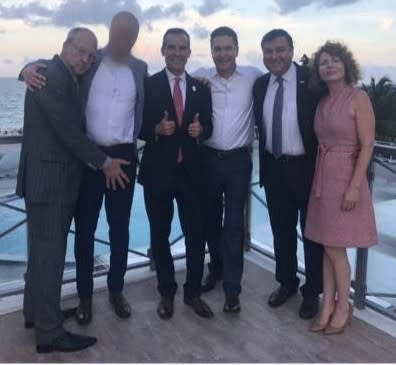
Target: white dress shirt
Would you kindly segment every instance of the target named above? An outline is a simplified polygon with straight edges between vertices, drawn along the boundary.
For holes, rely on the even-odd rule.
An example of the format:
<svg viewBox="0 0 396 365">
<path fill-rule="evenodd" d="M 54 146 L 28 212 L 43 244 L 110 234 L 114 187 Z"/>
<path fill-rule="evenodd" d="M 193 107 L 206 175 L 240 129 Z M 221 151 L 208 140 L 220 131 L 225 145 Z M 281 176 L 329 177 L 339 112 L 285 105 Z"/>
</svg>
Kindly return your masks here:
<svg viewBox="0 0 396 365">
<path fill-rule="evenodd" d="M 86 108 L 86 128 L 88 138 L 100 146 L 110 146 L 118 144 L 133 143 L 136 95 L 136 85 L 132 71 L 127 64 L 121 64 L 113 62 L 109 58 L 105 58 L 101 63 L 94 77 L 89 91 L 88 100 Z"/>
<path fill-rule="evenodd" d="M 304 154 L 304 147 L 298 123 L 297 100 L 297 71 L 296 67 L 293 63 L 287 72 L 282 76 L 283 80 L 283 98 L 282 121 L 282 154 L 287 155 L 300 155 Z M 273 112 L 275 97 L 279 84 L 277 81 L 277 76 L 271 74 L 268 87 L 265 98 L 263 108 L 263 122 L 266 133 L 266 150 L 272 153 L 272 134 Z"/>
<path fill-rule="evenodd" d="M 166 72 L 168 77 L 171 93 L 173 99 L 173 96 L 175 81 L 178 77 L 180 79 L 179 84 L 181 90 L 183 101 L 183 109 L 185 109 L 186 91 L 187 88 L 186 83 L 186 75 L 185 71 L 182 75 L 178 76 L 175 75 L 166 68 Z"/>
<path fill-rule="evenodd" d="M 228 150 L 248 146 L 252 143 L 254 136 L 253 101 L 252 90 L 255 80 L 263 74 L 258 68 L 247 66 L 237 66 L 236 70 L 230 78 L 226 79 L 220 76 L 217 72 L 215 68 L 205 69 L 198 69 L 193 75 L 197 77 L 207 78 L 210 82 L 212 98 L 213 118 L 213 131 L 212 136 L 204 143 L 210 147 L 219 150 Z"/>
</svg>

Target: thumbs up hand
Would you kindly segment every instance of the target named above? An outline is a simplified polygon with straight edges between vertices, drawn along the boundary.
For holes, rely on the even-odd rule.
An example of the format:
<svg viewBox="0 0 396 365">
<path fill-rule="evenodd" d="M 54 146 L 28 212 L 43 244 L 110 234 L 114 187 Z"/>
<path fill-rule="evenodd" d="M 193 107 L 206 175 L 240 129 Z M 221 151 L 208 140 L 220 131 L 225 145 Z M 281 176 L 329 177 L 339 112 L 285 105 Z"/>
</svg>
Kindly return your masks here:
<svg viewBox="0 0 396 365">
<path fill-rule="evenodd" d="M 161 121 L 156 125 L 155 130 L 156 135 L 170 136 L 174 134 L 176 126 L 175 122 L 173 121 L 169 121 L 169 113 L 166 111 L 164 111 L 164 115 Z"/>
<path fill-rule="evenodd" d="M 202 127 L 199 118 L 200 114 L 198 113 L 196 113 L 194 117 L 193 122 L 189 125 L 188 132 L 190 136 L 194 138 L 198 138 L 201 135 L 202 131 Z"/>
</svg>

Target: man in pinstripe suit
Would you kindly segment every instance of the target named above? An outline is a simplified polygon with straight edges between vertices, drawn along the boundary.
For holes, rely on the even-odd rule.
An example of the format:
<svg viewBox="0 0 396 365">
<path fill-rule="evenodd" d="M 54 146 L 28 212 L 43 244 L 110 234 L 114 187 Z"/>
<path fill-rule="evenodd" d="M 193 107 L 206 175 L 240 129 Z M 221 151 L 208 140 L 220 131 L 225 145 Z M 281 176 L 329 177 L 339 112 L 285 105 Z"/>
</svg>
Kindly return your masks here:
<svg viewBox="0 0 396 365">
<path fill-rule="evenodd" d="M 63 317 L 60 307 L 61 286 L 64 267 L 67 237 L 78 195 L 84 163 L 95 170 L 101 169 L 105 174 L 108 185 L 125 187 L 130 181 L 120 167 L 128 162 L 123 160 L 110 158 L 90 141 L 84 134 L 84 112 L 80 101 L 77 77 L 87 71 L 93 62 L 97 46 L 97 39 L 91 31 L 85 28 L 75 28 L 70 31 L 59 56 L 54 56 L 46 69 L 41 71 L 46 77 L 47 82 L 45 87 L 34 92 L 28 90 L 25 99 L 24 131 L 17 185 L 17 194 L 25 199 L 29 241 L 29 250 L 24 302 L 25 327 L 35 327 L 37 347 L 37 352 L 74 351 L 93 345 L 96 341 L 94 337 L 81 336 L 66 332 L 63 327 Z"/>
</svg>

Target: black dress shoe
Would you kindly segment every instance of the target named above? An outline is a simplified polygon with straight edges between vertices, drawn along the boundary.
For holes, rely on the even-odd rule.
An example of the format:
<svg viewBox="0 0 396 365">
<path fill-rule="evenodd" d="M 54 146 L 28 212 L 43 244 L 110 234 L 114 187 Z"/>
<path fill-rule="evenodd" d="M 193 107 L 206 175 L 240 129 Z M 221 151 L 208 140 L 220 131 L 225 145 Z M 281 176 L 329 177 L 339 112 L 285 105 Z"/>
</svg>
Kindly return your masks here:
<svg viewBox="0 0 396 365">
<path fill-rule="evenodd" d="M 75 307 L 71 307 L 73 308 L 70 308 L 62 310 L 63 315 L 64 319 L 68 319 L 74 316 L 77 310 L 77 308 Z M 34 328 L 34 322 L 32 321 L 25 321 L 24 324 L 25 329 L 30 329 Z"/>
<path fill-rule="evenodd" d="M 87 299 L 81 299 L 76 311 L 75 316 L 77 323 L 81 325 L 87 325 L 91 322 L 92 318 L 92 302 L 91 298 Z"/>
<path fill-rule="evenodd" d="M 227 295 L 225 301 L 223 309 L 223 312 L 228 313 L 238 313 L 241 311 L 241 307 L 239 299 L 239 297 L 234 295 Z"/>
<path fill-rule="evenodd" d="M 174 310 L 174 298 L 169 296 L 163 296 L 159 304 L 157 309 L 157 313 L 161 319 L 165 320 L 169 320 L 173 316 Z"/>
<path fill-rule="evenodd" d="M 209 272 L 205 279 L 201 289 L 201 293 L 205 293 L 210 291 L 214 289 L 216 286 L 217 282 L 221 280 L 219 276 Z"/>
<path fill-rule="evenodd" d="M 38 353 L 63 352 L 71 352 L 78 351 L 94 345 L 98 340 L 94 337 L 83 336 L 66 332 L 55 339 L 49 344 L 40 344 L 35 347 Z"/>
<path fill-rule="evenodd" d="M 281 286 L 272 293 L 269 298 L 268 302 L 269 306 L 274 307 L 278 307 L 286 302 L 290 297 L 295 295 L 297 292 L 297 287 L 293 288 L 289 288 L 281 285 Z"/>
<path fill-rule="evenodd" d="M 195 297 L 193 298 L 186 298 L 184 299 L 184 303 L 192 308 L 195 313 L 201 317 L 206 318 L 212 318 L 214 315 L 207 303 L 202 299 L 199 297 Z"/>
<path fill-rule="evenodd" d="M 113 305 L 115 312 L 119 318 L 129 318 L 131 315 L 131 308 L 125 297 L 120 293 L 110 293 L 109 298 L 109 302 Z"/>
<path fill-rule="evenodd" d="M 319 305 L 319 297 L 317 296 L 305 296 L 299 310 L 299 316 L 304 319 L 310 319 L 314 317 L 318 313 Z"/>
</svg>

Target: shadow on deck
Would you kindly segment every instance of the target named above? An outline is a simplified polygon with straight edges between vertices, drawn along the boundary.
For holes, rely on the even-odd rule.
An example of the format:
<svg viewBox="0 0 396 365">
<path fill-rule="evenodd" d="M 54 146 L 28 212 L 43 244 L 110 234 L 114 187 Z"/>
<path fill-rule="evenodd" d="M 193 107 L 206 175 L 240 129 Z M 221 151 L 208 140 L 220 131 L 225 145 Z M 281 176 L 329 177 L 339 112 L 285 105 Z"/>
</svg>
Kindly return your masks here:
<svg viewBox="0 0 396 365">
<path fill-rule="evenodd" d="M 299 319 L 297 313 L 302 297 L 296 296 L 281 308 L 271 310 L 266 303 L 267 297 L 276 285 L 272 273 L 246 259 L 242 298 L 242 311 L 239 316 L 233 317 L 222 313 L 223 295 L 220 286 L 205 296 L 215 313 L 215 318 L 211 320 L 198 318 L 190 309 L 182 303 L 182 286 L 184 275 L 183 271 L 178 272 L 179 291 L 175 303 L 175 315 L 171 321 L 161 321 L 156 314 L 157 301 L 156 282 L 154 277 L 126 284 L 125 292 L 133 308 L 132 317 L 128 320 L 118 320 L 107 301 L 107 292 L 99 289 L 94 295 L 94 318 L 92 324 L 85 328 L 78 327 L 73 319 L 66 322 L 65 326 L 70 330 L 97 336 L 99 341 L 96 346 L 78 353 L 38 355 L 35 351 L 33 330 L 24 330 L 21 311 L 0 316 L 0 362 L 192 362 L 243 362 L 247 363 L 262 362 L 396 362 L 396 339 L 354 317 L 351 327 L 343 335 L 327 337 L 308 332 L 309 322 Z M 65 300 L 65 307 L 76 303 L 76 297 Z"/>
</svg>

